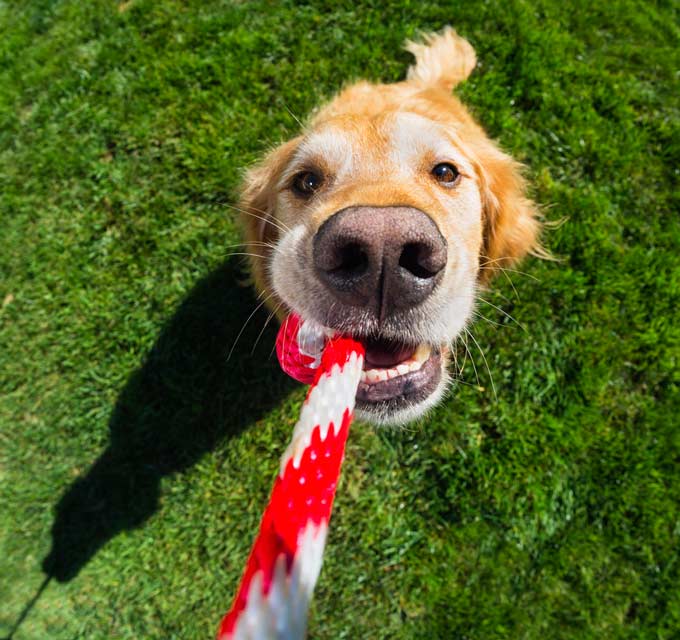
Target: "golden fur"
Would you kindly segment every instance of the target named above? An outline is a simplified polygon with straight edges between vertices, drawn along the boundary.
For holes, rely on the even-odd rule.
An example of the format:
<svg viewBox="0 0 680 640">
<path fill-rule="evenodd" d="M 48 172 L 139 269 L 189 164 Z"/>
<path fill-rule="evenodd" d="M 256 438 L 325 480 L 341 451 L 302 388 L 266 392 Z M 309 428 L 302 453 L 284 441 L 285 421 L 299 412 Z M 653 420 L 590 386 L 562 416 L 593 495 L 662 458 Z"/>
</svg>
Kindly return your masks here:
<svg viewBox="0 0 680 640">
<path fill-rule="evenodd" d="M 295 290 L 302 289 L 307 296 L 316 296 L 314 278 L 303 263 L 309 259 L 308 241 L 325 220 L 339 210 L 353 206 L 411 206 L 428 213 L 449 243 L 451 256 L 443 289 L 450 296 L 459 294 L 467 300 L 498 269 L 512 264 L 529 252 L 539 253 L 537 207 L 527 196 L 521 166 L 491 141 L 451 90 L 471 73 L 477 61 L 472 46 L 449 26 L 439 33 L 426 35 L 421 42 L 407 42 L 406 47 L 415 57 L 415 63 L 408 71 L 407 80 L 393 84 L 373 84 L 362 81 L 346 88 L 313 115 L 302 134 L 272 150 L 262 161 L 246 173 L 240 201 L 247 241 L 253 247 L 251 265 L 256 287 L 266 296 L 269 305 L 283 315 L 296 306 L 308 306 Z M 310 202 L 301 202 L 291 194 L 290 183 L 295 174 L 313 167 L 328 177 L 323 193 Z M 462 180 L 455 190 L 445 191 L 432 180 L 431 165 L 442 160 L 455 161 Z M 422 339 L 451 342 L 472 313 L 471 301 L 451 330 L 420 331 Z M 290 229 L 307 238 L 288 250 L 287 262 L 274 259 Z M 323 323 L 329 314 L 315 309 L 316 320 Z M 427 313 L 437 315 L 433 301 Z M 437 304 L 445 306 L 440 292 Z"/>
</svg>

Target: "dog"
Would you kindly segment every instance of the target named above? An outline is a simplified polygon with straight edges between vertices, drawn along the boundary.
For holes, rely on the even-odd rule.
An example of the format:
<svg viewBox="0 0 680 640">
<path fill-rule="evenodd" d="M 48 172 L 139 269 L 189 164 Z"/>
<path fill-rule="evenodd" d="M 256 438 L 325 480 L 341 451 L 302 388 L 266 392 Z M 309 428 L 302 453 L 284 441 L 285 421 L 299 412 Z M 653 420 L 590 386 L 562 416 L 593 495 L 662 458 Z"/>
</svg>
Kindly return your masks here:
<svg viewBox="0 0 680 640">
<path fill-rule="evenodd" d="M 377 424 L 402 424 L 417 418 L 440 401 L 450 380 L 447 367 L 456 338 L 464 331 L 473 314 L 477 293 L 499 270 L 515 263 L 528 253 L 541 254 L 538 208 L 527 195 L 521 165 L 497 147 L 451 91 L 470 75 L 477 62 L 471 44 L 449 27 L 404 45 L 416 57 L 403 82 L 376 85 L 362 80 L 348 87 L 315 112 L 301 134 L 275 148 L 245 174 L 239 205 L 247 243 L 253 248 L 250 265 L 255 286 L 274 313 L 282 317 L 292 312 L 321 329 L 353 336 L 366 347 L 365 364 L 356 399 L 356 416 Z"/>
</svg>

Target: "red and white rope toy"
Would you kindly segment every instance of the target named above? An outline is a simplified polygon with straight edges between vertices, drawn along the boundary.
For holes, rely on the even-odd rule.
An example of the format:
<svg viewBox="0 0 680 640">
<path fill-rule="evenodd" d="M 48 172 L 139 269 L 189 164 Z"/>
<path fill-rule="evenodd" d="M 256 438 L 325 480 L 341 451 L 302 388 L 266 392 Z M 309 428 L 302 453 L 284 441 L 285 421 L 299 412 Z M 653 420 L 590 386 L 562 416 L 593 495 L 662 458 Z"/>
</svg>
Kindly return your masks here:
<svg viewBox="0 0 680 640">
<path fill-rule="evenodd" d="M 284 321 L 277 337 L 277 355 L 284 371 L 301 382 L 312 383 L 288 447 L 282 457 L 278 474 L 233 605 L 219 627 L 218 640 L 234 639 L 243 640 L 291 640 L 304 638 L 310 600 L 321 566 L 327 531 L 350 423 L 352 419 L 356 393 L 363 367 L 364 347 L 350 338 L 329 336 L 291 315 Z"/>
</svg>

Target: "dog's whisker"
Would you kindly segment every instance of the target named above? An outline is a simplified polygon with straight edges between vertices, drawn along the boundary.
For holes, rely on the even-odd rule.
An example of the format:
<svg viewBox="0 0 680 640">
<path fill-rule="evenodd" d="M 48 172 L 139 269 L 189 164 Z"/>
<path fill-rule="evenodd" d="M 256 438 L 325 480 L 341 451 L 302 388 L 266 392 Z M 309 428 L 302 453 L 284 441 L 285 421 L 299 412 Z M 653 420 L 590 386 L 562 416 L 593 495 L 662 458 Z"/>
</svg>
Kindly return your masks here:
<svg viewBox="0 0 680 640">
<path fill-rule="evenodd" d="M 479 344 L 472 333 L 466 328 L 465 331 L 470 337 L 477 347 L 481 355 L 488 372 L 490 381 L 495 401 L 499 400 L 498 399 L 494 382 L 492 374 L 485 355 Z"/>
<path fill-rule="evenodd" d="M 463 342 L 467 356 L 469 356 L 470 360 L 475 376 L 477 383 L 477 387 L 481 387 L 480 381 L 476 365 L 473 357 L 468 345 L 467 338 L 464 338 Z M 468 334 L 467 329 L 465 329 L 466 334 Z"/>
<path fill-rule="evenodd" d="M 259 208 L 250 203 L 247 205 L 247 209 L 234 204 L 234 203 L 224 200 L 220 204 L 227 206 L 236 210 L 237 211 L 245 213 L 252 213 L 253 211 L 263 215 L 267 216 L 271 215 L 271 212 Z"/>
<path fill-rule="evenodd" d="M 493 326 L 502 328 L 507 326 L 490 319 L 485 316 L 478 311 L 473 311 L 473 316 L 480 319 L 484 320 Z"/>
<path fill-rule="evenodd" d="M 514 305 L 514 300 L 503 294 L 499 289 L 494 292 L 496 296 L 497 296 L 510 305 Z"/>
<path fill-rule="evenodd" d="M 240 252 L 228 252 L 220 255 L 225 258 L 237 255 L 247 255 L 254 258 L 266 259 L 269 255 L 262 255 L 258 253 L 255 253 L 255 250 L 260 249 L 266 254 L 270 251 L 275 251 L 276 247 L 275 245 L 263 242 L 252 241 L 252 242 L 237 243 L 223 246 L 224 249 L 236 248 L 253 249 L 253 252 L 246 251 Z"/>
<path fill-rule="evenodd" d="M 273 217 L 272 212 L 258 208 L 251 204 L 249 204 L 247 209 L 230 204 L 231 207 L 237 210 L 247 214 L 253 214 L 253 212 L 260 214 L 264 216 L 264 220 L 278 226 L 281 229 L 288 231 L 290 231 L 290 227 L 287 226 L 284 222 Z"/>
<path fill-rule="evenodd" d="M 465 359 L 462 367 L 460 366 L 457 351 L 457 343 L 458 339 L 456 337 L 449 345 L 450 353 L 452 354 L 454 369 L 452 378 L 455 385 L 461 384 L 462 385 L 479 390 L 479 385 L 475 385 L 464 380 L 463 378 Z M 466 354 L 464 358 L 467 358 Z"/>
<path fill-rule="evenodd" d="M 540 282 L 540 279 L 532 274 L 519 270 L 506 267 L 496 266 L 492 266 L 480 265 L 478 268 L 481 270 L 500 271 L 512 273 L 525 276 L 535 281 Z"/>
<path fill-rule="evenodd" d="M 540 279 L 532 274 L 513 268 L 501 266 L 501 265 L 496 263 L 507 261 L 511 261 L 513 259 L 506 257 L 502 257 L 492 260 L 490 259 L 480 263 L 478 267 L 480 270 L 482 269 L 494 271 L 499 270 L 523 275 L 533 280 L 540 282 Z"/>
<path fill-rule="evenodd" d="M 271 359 L 274 354 L 276 350 L 276 341 L 273 341 L 273 343 L 268 356 L 268 359 Z M 285 306 L 285 303 L 282 301 L 275 309 L 272 316 L 276 314 L 278 310 Z M 285 335 L 284 340 L 283 346 L 285 352 Z M 288 321 L 286 319 L 284 322 Z M 266 321 L 269 322 L 269 319 Z M 259 341 L 259 335 L 258 338 Z"/>
<path fill-rule="evenodd" d="M 523 331 L 527 331 L 525 327 L 511 315 L 505 311 L 501 308 L 486 300 L 480 296 L 476 296 L 476 299 L 492 307 L 500 312 L 522 329 Z"/>
<path fill-rule="evenodd" d="M 231 348 L 227 357 L 227 361 L 229 361 L 238 342 L 241 336 L 245 330 L 248 324 L 251 319 L 260 308 L 272 297 L 273 297 L 274 293 L 272 292 L 263 299 L 255 308 L 250 314 L 244 323 L 235 340 Z"/>
<path fill-rule="evenodd" d="M 463 374 L 463 370 L 460 363 L 458 359 L 458 345 L 454 342 L 451 346 L 451 352 L 453 355 L 453 363 L 455 367 L 456 371 L 456 375 L 460 378 Z"/>
<path fill-rule="evenodd" d="M 249 252 L 230 252 L 222 255 L 222 257 L 225 258 L 236 256 L 244 256 L 256 258 L 265 260 L 266 256 Z"/>
<path fill-rule="evenodd" d="M 529 277 L 534 277 L 527 274 L 511 269 L 507 269 L 499 266 L 495 267 L 481 266 L 478 268 L 481 270 L 489 270 L 493 272 L 497 270 L 500 271 L 509 283 L 518 301 L 521 301 L 521 299 L 517 289 L 512 279 L 507 272 L 512 272 L 519 273 L 523 275 L 527 275 Z"/>
<path fill-rule="evenodd" d="M 234 209 L 238 211 L 242 211 L 242 209 L 235 205 L 229 199 L 225 198 L 221 199 L 217 199 L 215 202 L 216 205 L 221 206 L 225 206 Z M 259 210 L 255 207 L 250 206 L 250 208 L 255 210 Z"/>
<path fill-rule="evenodd" d="M 276 219 L 268 212 L 257 209 L 251 206 L 250 209 L 253 209 L 258 212 L 256 213 L 252 210 L 248 210 L 226 202 L 225 205 L 245 215 L 249 215 L 264 222 L 266 224 L 270 224 L 285 234 L 290 231 L 290 228 L 281 221 Z M 260 215 L 257 213 L 262 213 L 265 215 Z"/>
<path fill-rule="evenodd" d="M 272 249 L 276 249 L 274 244 L 262 241 L 246 241 L 244 242 L 231 244 L 222 246 L 226 249 L 230 248 L 243 247 L 253 246 L 262 247 L 266 247 Z"/>
<path fill-rule="evenodd" d="M 454 371 L 454 377 L 458 377 L 461 374 L 459 364 L 455 338 L 448 343 L 448 348 L 451 355 L 453 361 Z"/>
<path fill-rule="evenodd" d="M 518 301 L 520 301 L 520 297 L 518 292 L 512 280 L 508 274 L 503 268 L 501 271 L 504 276 L 508 281 L 510 285 L 513 290 L 516 297 Z"/>
<path fill-rule="evenodd" d="M 467 344 L 463 344 L 464 347 L 463 352 L 463 361 L 459 368 L 460 376 L 464 376 L 465 368 L 467 363 L 468 355 L 468 351 L 466 345 Z M 454 344 L 457 354 L 458 348 L 458 344 L 463 342 L 460 336 L 459 336 L 454 339 Z M 458 361 L 457 355 L 455 360 Z"/>
<path fill-rule="evenodd" d="M 251 350 L 251 355 L 253 355 L 257 346 L 269 323 L 281 307 L 283 303 L 278 303 L 274 309 L 268 316 L 263 325 L 263 326 L 256 339 Z"/>
<path fill-rule="evenodd" d="M 249 215 L 259 220 L 260 220 L 266 224 L 270 224 L 279 231 L 283 233 L 288 233 L 290 230 L 290 228 L 282 222 L 275 219 L 271 214 L 264 215 L 258 215 L 252 211 L 248 211 L 243 209 L 236 209 L 245 215 Z"/>
<path fill-rule="evenodd" d="M 306 130 L 306 126 L 303 123 L 284 102 L 284 107 L 286 110 L 296 122 L 300 127 L 303 131 Z"/>
<path fill-rule="evenodd" d="M 484 259 L 482 263 L 481 261 L 481 266 L 498 263 L 499 262 L 504 262 L 508 261 L 512 262 L 513 258 L 509 256 L 499 256 L 501 257 L 493 258 L 493 259 L 486 257 Z"/>
</svg>

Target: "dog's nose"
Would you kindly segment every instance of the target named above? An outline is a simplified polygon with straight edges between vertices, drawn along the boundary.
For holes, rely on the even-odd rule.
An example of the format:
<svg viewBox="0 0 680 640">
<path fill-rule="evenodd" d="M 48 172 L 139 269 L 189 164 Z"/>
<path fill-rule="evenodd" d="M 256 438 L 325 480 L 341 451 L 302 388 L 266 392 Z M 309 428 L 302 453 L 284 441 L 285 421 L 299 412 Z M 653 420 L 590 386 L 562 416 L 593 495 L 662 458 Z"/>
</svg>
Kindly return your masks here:
<svg viewBox="0 0 680 640">
<path fill-rule="evenodd" d="M 382 320 L 395 311 L 416 306 L 427 298 L 441 279 L 447 259 L 447 244 L 433 220 L 421 210 L 405 206 L 379 207 L 358 206 L 342 210 L 325 221 L 315 235 L 313 243 L 313 260 L 318 277 L 330 290 L 336 299 L 346 304 L 372 308 Z"/>
</svg>

